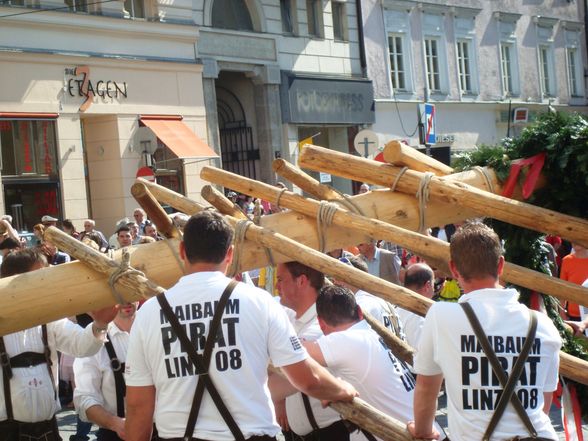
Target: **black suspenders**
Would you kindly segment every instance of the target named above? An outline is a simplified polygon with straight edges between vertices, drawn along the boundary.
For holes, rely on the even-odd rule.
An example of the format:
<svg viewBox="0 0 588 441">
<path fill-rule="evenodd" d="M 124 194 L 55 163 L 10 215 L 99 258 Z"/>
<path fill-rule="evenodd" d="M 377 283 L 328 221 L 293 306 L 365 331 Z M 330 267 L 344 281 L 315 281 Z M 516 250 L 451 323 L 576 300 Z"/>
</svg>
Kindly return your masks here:
<svg viewBox="0 0 588 441">
<path fill-rule="evenodd" d="M 117 356 L 112 343 L 110 337 L 107 333 L 107 340 L 104 345 L 109 357 L 112 370 L 114 375 L 116 396 L 117 417 L 125 418 L 125 408 L 124 401 L 126 394 L 126 386 L 123 374 L 125 369 L 125 363 L 121 363 Z"/>
<path fill-rule="evenodd" d="M 204 348 L 203 354 L 199 355 L 178 320 L 167 300 L 164 293 L 158 295 L 157 299 L 166 318 L 170 323 L 180 342 L 182 350 L 186 352 L 190 360 L 194 365 L 199 376 L 194 397 L 187 424 L 184 439 L 189 441 L 193 436 L 194 430 L 205 388 L 209 393 L 215 405 L 236 441 L 245 441 L 244 436 L 223 401 L 208 372 L 215 339 L 225 307 L 232 292 L 239 282 L 231 280 L 217 303 Z"/>
<path fill-rule="evenodd" d="M 10 383 L 12 376 L 12 368 L 26 367 L 35 366 L 44 363 L 47 365 L 49 376 L 53 386 L 55 400 L 57 396 L 57 392 L 55 388 L 55 384 L 52 370 L 51 353 L 48 343 L 47 327 L 44 323 L 41 327 L 44 350 L 43 353 L 27 352 L 19 354 L 13 357 L 9 357 L 5 345 L 3 337 L 0 337 L 0 363 L 2 367 L 3 378 L 4 398 L 8 421 L 14 421 Z"/>
<path fill-rule="evenodd" d="M 503 390 L 497 404 L 493 415 L 483 436 L 482 441 L 489 440 L 505 410 L 509 400 L 526 427 L 532 438 L 537 438 L 537 433 L 522 404 L 515 392 L 515 387 L 523 370 L 526 361 L 535 338 L 537 325 L 537 317 L 535 312 L 529 309 L 530 319 L 527 336 L 525 342 L 516 362 L 513 367 L 510 375 L 506 374 L 487 338 L 472 308 L 467 302 L 459 303 L 466 315 L 480 344 L 492 367 L 493 372 L 499 380 Z"/>
</svg>

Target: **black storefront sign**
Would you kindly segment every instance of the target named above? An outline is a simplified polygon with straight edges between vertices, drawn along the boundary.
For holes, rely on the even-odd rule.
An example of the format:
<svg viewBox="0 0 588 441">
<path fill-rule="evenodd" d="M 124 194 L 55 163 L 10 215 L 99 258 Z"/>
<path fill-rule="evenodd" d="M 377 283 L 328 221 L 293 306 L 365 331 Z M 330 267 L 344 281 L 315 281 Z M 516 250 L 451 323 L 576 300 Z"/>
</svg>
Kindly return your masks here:
<svg viewBox="0 0 588 441">
<path fill-rule="evenodd" d="M 290 72 L 282 71 L 281 94 L 282 120 L 285 123 L 310 124 L 369 124 L 374 123 L 375 119 L 374 103 L 372 81 L 365 79 L 347 79 L 323 77 L 319 78 L 300 76 Z"/>
</svg>

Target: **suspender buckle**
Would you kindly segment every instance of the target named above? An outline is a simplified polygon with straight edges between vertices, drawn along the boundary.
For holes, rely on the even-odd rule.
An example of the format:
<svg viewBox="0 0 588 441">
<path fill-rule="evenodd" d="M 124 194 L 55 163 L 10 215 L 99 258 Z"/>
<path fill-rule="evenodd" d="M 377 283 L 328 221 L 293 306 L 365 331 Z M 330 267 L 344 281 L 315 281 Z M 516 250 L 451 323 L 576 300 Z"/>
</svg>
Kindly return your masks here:
<svg viewBox="0 0 588 441">
<path fill-rule="evenodd" d="M 118 372 L 122 370 L 123 370 L 124 363 L 121 363 L 119 359 L 117 358 L 111 358 L 111 361 L 110 359 L 112 369 L 114 372 Z"/>
<path fill-rule="evenodd" d="M 10 367 L 10 357 L 9 357 L 7 352 L 1 352 L 0 355 L 0 365 L 4 367 Z"/>
</svg>

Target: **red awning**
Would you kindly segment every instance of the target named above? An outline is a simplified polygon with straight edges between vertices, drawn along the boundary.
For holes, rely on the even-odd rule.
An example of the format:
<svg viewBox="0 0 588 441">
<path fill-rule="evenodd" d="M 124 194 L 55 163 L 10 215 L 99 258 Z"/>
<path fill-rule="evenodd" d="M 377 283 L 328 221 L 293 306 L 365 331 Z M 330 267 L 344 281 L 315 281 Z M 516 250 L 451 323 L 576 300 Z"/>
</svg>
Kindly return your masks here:
<svg viewBox="0 0 588 441">
<path fill-rule="evenodd" d="M 0 112 L 0 118 L 3 119 L 55 119 L 60 115 L 56 113 L 43 113 L 37 112 L 39 113 L 23 112 Z"/>
<path fill-rule="evenodd" d="M 160 141 L 176 154 L 180 158 L 215 158 L 219 156 L 185 124 L 181 121 L 181 117 L 176 117 L 161 115 L 140 115 L 140 122 L 151 129 Z"/>
</svg>

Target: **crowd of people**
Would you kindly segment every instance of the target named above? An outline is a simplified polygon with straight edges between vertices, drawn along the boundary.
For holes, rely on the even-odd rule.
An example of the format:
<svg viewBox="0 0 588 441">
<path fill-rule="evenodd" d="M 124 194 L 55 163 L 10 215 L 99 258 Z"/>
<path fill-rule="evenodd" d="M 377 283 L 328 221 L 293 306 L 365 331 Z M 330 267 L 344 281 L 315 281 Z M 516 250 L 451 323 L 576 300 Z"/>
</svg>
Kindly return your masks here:
<svg viewBox="0 0 588 441">
<path fill-rule="evenodd" d="M 425 318 L 390 303 L 340 278 L 331 278 L 299 261 L 284 262 L 232 278 L 225 275 L 233 257 L 233 229 L 220 214 L 207 210 L 191 217 L 184 226 L 179 251 L 185 274 L 170 290 L 141 304 L 125 304 L 14 333 L 0 339 L 3 375 L 0 404 L 0 441 L 60 440 L 55 415 L 59 407 L 57 357 L 59 350 L 63 366 L 68 354 L 73 357 L 73 402 L 81 420 L 71 441 L 84 441 L 94 423 L 98 441 L 196 440 L 275 440 L 279 432 L 288 440 L 376 440 L 374 435 L 345 420 L 326 404 L 333 401 L 352 401 L 356 396 L 405 424 L 414 438 L 465 440 L 558 440 L 547 414 L 558 382 L 560 336 L 547 316 L 519 304 L 517 291 L 499 285 L 503 268 L 502 243 L 494 231 L 477 220 L 460 226 L 444 225 L 430 233 L 450 243 L 450 273 L 443 274 L 420 257 L 389 243 L 374 240 L 328 253 L 332 258 L 361 271 L 405 287 L 435 302 Z M 162 240 L 142 209 L 138 207 L 131 218 L 120 219 L 109 239 L 95 228 L 94 220 L 86 219 L 79 233 L 71 221 L 45 216 L 35 228 L 39 244 L 24 249 L 8 218 L 1 219 L 2 278 L 67 262 L 71 259 L 44 238 L 44 229 L 54 225 L 100 252 Z M 548 237 L 553 246 L 554 276 L 579 284 L 588 279 L 588 251 L 579 244 L 572 244 L 572 252 L 562 257 L 566 246 Z M 372 316 L 390 332 L 417 349 L 413 365 L 399 358 L 364 320 L 364 314 Z M 231 193 L 227 194 L 250 217 L 279 212 L 281 208 Z M 561 313 L 578 335 L 584 332 L 588 323 L 580 305 L 566 304 Z M 435 421 L 438 394 L 447 394 L 449 426 L 448 434 Z M 514 382 L 505 372 L 516 372 Z"/>
</svg>

